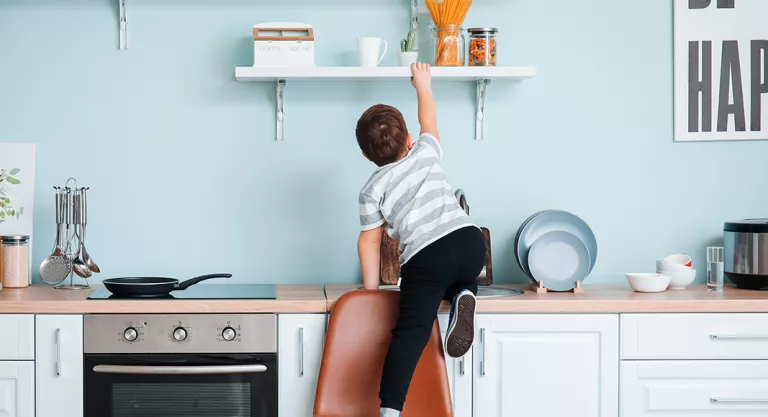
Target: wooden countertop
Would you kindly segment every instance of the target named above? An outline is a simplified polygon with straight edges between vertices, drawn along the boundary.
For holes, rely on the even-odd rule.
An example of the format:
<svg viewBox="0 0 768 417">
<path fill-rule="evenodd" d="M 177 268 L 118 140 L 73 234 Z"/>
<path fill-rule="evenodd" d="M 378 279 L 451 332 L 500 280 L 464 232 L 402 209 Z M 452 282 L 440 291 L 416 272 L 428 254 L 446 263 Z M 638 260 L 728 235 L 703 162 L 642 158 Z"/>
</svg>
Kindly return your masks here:
<svg viewBox="0 0 768 417">
<path fill-rule="evenodd" d="M 733 287 L 727 287 L 722 291 L 708 291 L 705 285 L 693 285 L 684 290 L 670 290 L 660 293 L 636 293 L 627 285 L 584 285 L 584 293 L 576 294 L 570 292 L 537 294 L 526 285 L 497 285 L 501 287 L 512 287 L 524 289 L 525 293 L 520 296 L 478 299 L 477 312 L 482 313 L 660 313 L 755 312 L 768 312 L 768 292 L 737 289 Z M 349 291 L 357 289 L 360 285 L 325 285 L 329 311 L 340 296 Z M 449 304 L 444 301 L 439 311 L 449 312 Z"/>
<path fill-rule="evenodd" d="M 118 300 L 87 300 L 88 296 L 99 287 L 95 286 L 87 290 L 57 290 L 47 285 L 33 285 L 27 288 L 19 289 L 4 288 L 0 293 L 0 314 L 102 314 L 125 313 L 151 314 L 190 313 L 325 313 L 327 310 L 325 294 L 321 285 L 277 285 L 277 299 L 269 300 Z"/>
<path fill-rule="evenodd" d="M 96 289 L 79 291 L 56 290 L 47 285 L 34 285 L 24 289 L 3 289 L 0 293 L 0 314 L 104 314 L 127 313 L 150 314 L 189 313 L 323 313 L 329 310 L 340 296 L 359 287 L 354 284 L 327 284 L 324 293 L 322 285 L 278 285 L 276 300 L 87 300 L 88 295 Z M 524 295 L 514 297 L 480 298 L 478 304 L 478 313 L 619 313 L 768 312 L 768 292 L 741 290 L 729 286 L 720 292 L 709 292 L 704 285 L 694 285 L 685 290 L 668 290 L 662 293 L 648 294 L 634 292 L 626 285 L 584 285 L 584 294 L 556 293 L 537 294 L 523 285 L 499 285 L 499 287 L 514 287 L 526 290 Z M 449 312 L 449 304 L 445 301 L 441 306 L 440 312 Z"/>
</svg>

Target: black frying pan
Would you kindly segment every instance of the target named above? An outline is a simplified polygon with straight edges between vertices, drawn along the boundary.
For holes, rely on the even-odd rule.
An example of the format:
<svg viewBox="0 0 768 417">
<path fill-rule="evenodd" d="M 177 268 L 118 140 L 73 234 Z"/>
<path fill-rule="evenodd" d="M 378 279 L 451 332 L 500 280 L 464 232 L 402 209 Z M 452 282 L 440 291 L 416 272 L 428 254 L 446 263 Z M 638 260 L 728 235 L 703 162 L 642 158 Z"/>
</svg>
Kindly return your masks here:
<svg viewBox="0 0 768 417">
<path fill-rule="evenodd" d="M 229 278 L 233 275 L 221 273 L 200 276 L 181 282 L 177 279 L 173 278 L 151 277 L 135 277 L 113 278 L 103 280 L 103 283 L 107 290 L 117 296 L 132 297 L 155 297 L 166 296 L 171 292 L 177 290 L 184 290 L 193 285 L 205 280 L 216 278 Z"/>
</svg>

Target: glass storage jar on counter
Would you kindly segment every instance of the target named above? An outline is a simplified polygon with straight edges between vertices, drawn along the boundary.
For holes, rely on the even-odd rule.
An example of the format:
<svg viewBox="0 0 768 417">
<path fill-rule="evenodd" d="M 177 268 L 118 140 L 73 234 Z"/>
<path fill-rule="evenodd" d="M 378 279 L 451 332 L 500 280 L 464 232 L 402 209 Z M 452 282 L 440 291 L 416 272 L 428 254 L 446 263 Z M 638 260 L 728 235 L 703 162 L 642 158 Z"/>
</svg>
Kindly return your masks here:
<svg viewBox="0 0 768 417">
<path fill-rule="evenodd" d="M 497 52 L 496 36 L 499 30 L 495 28 L 472 28 L 468 29 L 469 37 L 469 66 L 496 66 L 496 50 Z"/>
<path fill-rule="evenodd" d="M 29 286 L 30 278 L 30 269 L 29 236 L 25 235 L 16 235 L 12 236 L 0 236 L 0 281 L 5 288 L 20 288 Z"/>
<path fill-rule="evenodd" d="M 433 55 L 432 64 L 436 66 L 463 66 L 465 60 L 466 38 L 465 30 L 459 26 L 453 25 L 448 25 L 445 27 L 440 27 L 430 24 L 430 45 Z"/>
</svg>

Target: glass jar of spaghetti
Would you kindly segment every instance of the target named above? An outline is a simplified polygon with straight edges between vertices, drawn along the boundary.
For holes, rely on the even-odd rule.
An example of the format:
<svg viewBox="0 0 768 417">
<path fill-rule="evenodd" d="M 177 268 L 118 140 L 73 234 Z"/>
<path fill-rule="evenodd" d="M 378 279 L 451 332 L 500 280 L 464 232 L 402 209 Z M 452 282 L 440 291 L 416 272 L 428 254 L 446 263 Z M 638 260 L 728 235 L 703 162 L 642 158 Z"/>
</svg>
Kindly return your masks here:
<svg viewBox="0 0 768 417">
<path fill-rule="evenodd" d="M 434 54 L 432 64 L 436 66 L 463 66 L 465 61 L 466 34 L 464 29 L 456 25 L 447 25 L 444 27 L 440 27 L 430 24 L 431 34 L 430 41 L 432 50 Z"/>
<path fill-rule="evenodd" d="M 496 66 L 496 36 L 499 30 L 495 28 L 472 28 L 468 30 L 469 34 L 469 66 Z"/>
</svg>

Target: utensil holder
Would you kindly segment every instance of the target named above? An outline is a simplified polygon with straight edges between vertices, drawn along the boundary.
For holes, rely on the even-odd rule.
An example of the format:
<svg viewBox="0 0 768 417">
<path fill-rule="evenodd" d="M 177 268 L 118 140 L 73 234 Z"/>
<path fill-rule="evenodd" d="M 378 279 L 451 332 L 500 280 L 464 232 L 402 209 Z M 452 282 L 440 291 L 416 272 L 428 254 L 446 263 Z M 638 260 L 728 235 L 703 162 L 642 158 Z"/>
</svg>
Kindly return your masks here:
<svg viewBox="0 0 768 417">
<path fill-rule="evenodd" d="M 61 214 L 56 218 L 60 218 L 64 221 L 56 227 L 63 227 L 64 233 L 60 233 L 60 239 L 55 243 L 55 247 L 61 247 L 62 255 L 69 263 L 69 272 L 68 277 L 63 279 L 59 284 L 54 285 L 54 289 L 75 290 L 89 289 L 90 285 L 87 278 L 78 276 L 84 282 L 75 282 L 75 261 L 80 257 L 84 247 L 83 230 L 86 222 L 85 218 L 87 210 L 85 206 L 87 202 L 85 195 L 89 187 L 78 187 L 76 179 L 69 178 L 64 187 L 53 186 L 57 193 L 57 202 L 62 204 L 55 209 Z M 89 275 L 100 271 L 86 268 Z"/>
</svg>

